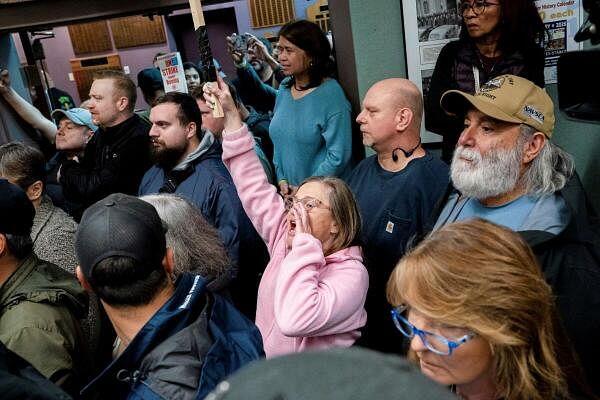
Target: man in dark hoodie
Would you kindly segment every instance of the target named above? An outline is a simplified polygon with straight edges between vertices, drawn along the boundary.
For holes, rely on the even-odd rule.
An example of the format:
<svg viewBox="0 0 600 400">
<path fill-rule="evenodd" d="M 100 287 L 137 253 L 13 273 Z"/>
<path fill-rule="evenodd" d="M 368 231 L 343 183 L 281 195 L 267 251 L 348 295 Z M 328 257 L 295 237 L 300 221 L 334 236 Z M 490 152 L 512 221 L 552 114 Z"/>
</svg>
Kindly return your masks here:
<svg viewBox="0 0 600 400">
<path fill-rule="evenodd" d="M 266 249 L 247 217 L 243 209 L 233 182 L 221 159 L 222 150 L 220 143 L 210 131 L 201 131 L 202 121 L 201 111 L 192 96 L 176 92 L 172 92 L 156 100 L 149 116 L 153 124 L 150 131 L 151 145 L 151 153 L 156 163 L 143 177 L 139 190 L 139 195 L 162 193 L 175 193 L 187 199 L 198 208 L 204 217 L 217 229 L 232 262 L 230 277 L 234 278 L 237 274 L 237 266 L 241 271 L 246 263 L 251 263 L 254 268 L 266 266 Z M 236 301 L 236 305 L 248 316 L 254 317 L 254 304 L 241 304 L 247 301 Z"/>
<path fill-rule="evenodd" d="M 76 250 L 80 264 L 76 273 L 83 286 L 97 294 L 118 336 L 113 351 L 114 360 L 83 390 L 81 394 L 98 394 L 101 399 L 203 399 L 220 381 L 243 365 L 262 356 L 262 340 L 256 326 L 237 311 L 228 301 L 207 291 L 206 282 L 201 276 L 184 273 L 174 278 L 174 258 L 172 250 L 166 247 L 165 227 L 153 206 L 137 198 L 121 194 L 114 194 L 92 205 L 83 215 L 76 237 Z"/>
<path fill-rule="evenodd" d="M 434 229 L 451 222 L 481 217 L 519 232 L 530 245 L 537 256 L 546 280 L 553 289 L 559 313 L 590 382 L 600 389 L 597 361 L 600 357 L 600 347 L 595 343 L 600 334 L 600 241 L 598 235 L 598 218 L 588 201 L 574 169 L 572 157 L 550 141 L 555 121 L 553 102 L 545 91 L 526 79 L 512 75 L 503 75 L 488 81 L 474 96 L 457 90 L 446 91 L 440 103 L 446 112 L 464 119 L 464 129 L 460 135 L 451 166 L 451 177 L 455 192 L 450 194 L 445 206 L 438 215 Z"/>
<path fill-rule="evenodd" d="M 77 393 L 79 386 L 85 378 L 83 371 L 86 367 L 87 353 L 78 319 L 84 318 L 87 312 L 88 297 L 74 277 L 56 266 L 41 260 L 33 253 L 30 235 L 35 211 L 32 204 L 23 190 L 4 179 L 0 179 L 0 260 L 0 340 L 10 349 L 29 362 L 46 377 L 70 393 Z"/>
</svg>

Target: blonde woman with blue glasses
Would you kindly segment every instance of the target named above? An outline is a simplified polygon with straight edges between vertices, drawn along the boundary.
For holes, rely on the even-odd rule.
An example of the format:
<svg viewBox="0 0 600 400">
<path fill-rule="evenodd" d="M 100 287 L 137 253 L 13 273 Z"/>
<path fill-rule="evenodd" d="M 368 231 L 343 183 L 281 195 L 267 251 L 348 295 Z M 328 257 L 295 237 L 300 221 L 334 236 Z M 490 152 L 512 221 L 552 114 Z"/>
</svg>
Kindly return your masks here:
<svg viewBox="0 0 600 400">
<path fill-rule="evenodd" d="M 588 394 L 581 380 L 579 370 L 562 329 L 557 322 L 553 296 L 539 269 L 533 253 L 519 235 L 507 229 L 482 220 L 475 220 L 448 225 L 433 233 L 400 261 L 390 277 L 387 290 L 388 300 L 394 307 L 391 317 L 400 333 L 410 340 L 409 357 L 418 362 L 422 373 L 438 383 L 448 386 L 464 399 L 498 400 L 544 400 L 569 399 Z"/>
</svg>

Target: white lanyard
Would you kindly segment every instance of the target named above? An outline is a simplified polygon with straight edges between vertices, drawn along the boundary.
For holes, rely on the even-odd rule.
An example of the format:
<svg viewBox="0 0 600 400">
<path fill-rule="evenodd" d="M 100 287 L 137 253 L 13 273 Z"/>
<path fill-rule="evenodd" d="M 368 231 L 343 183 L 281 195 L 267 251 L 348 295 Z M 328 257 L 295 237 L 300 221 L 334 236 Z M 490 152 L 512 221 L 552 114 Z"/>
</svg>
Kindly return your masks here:
<svg viewBox="0 0 600 400">
<path fill-rule="evenodd" d="M 473 65 L 474 84 L 475 86 L 475 93 L 478 93 L 480 90 L 480 83 L 479 68 L 478 70 L 477 66 Z"/>
</svg>

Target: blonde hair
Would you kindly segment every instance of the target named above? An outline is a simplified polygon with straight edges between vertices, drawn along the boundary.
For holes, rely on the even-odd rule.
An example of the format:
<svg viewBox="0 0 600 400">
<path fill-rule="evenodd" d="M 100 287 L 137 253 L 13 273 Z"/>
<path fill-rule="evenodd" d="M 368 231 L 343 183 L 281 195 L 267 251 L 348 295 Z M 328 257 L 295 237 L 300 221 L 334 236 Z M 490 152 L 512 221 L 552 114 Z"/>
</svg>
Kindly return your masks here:
<svg viewBox="0 0 600 400">
<path fill-rule="evenodd" d="M 330 252 L 333 253 L 340 250 L 354 245 L 358 245 L 361 223 L 361 219 L 356 200 L 352 192 L 348 186 L 343 180 L 333 177 L 314 176 L 308 178 L 301 183 L 300 186 L 310 182 L 317 182 L 326 186 L 328 190 L 328 196 L 330 211 L 339 231 L 334 240 Z"/>
<path fill-rule="evenodd" d="M 404 256 L 394 270 L 388 282 L 387 291 L 388 302 L 396 306 L 406 303 L 435 321 L 472 330 L 489 343 L 494 357 L 494 367 L 498 396 L 506 400 L 529 399 L 538 400 L 568 397 L 566 380 L 555 353 L 558 347 L 555 341 L 556 315 L 551 289 L 544 280 L 532 251 L 519 235 L 507 229 L 483 220 L 473 220 L 448 225 L 433 233 L 417 247 Z"/>
</svg>

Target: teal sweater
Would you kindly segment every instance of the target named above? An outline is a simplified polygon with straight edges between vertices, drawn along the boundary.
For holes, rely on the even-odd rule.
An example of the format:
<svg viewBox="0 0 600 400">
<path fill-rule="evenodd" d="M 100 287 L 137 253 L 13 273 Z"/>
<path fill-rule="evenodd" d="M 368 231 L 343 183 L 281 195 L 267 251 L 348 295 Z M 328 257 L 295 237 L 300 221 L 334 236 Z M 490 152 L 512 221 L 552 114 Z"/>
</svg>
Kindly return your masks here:
<svg viewBox="0 0 600 400">
<path fill-rule="evenodd" d="M 293 100 L 290 88 L 286 87 L 284 81 L 277 94 L 273 118 L 270 125 L 269 131 L 274 147 L 274 162 L 277 181 L 284 179 L 296 186 L 309 176 L 332 176 L 345 177 L 351 169 L 351 107 L 337 81 L 333 79 L 326 79 L 320 86 L 300 99 Z"/>
</svg>

